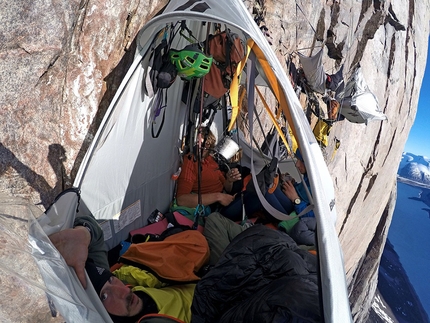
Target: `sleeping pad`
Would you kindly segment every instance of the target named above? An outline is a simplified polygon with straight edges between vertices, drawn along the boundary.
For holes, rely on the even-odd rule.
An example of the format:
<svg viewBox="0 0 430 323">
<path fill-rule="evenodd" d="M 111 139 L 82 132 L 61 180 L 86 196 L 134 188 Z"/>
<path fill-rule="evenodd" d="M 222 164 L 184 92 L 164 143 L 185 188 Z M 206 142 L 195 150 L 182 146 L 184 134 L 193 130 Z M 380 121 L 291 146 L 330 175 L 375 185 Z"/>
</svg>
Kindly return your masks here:
<svg viewBox="0 0 430 323">
<path fill-rule="evenodd" d="M 296 323 L 315 322 L 321 322 L 318 292 L 317 265 L 317 260 L 315 256 L 299 248 L 292 238 L 283 232 L 271 229 L 261 225 L 254 225 L 236 236 L 224 251 L 216 265 L 197 283 L 191 309 L 192 313 L 192 323 L 239 322 L 292 322 Z"/>
</svg>

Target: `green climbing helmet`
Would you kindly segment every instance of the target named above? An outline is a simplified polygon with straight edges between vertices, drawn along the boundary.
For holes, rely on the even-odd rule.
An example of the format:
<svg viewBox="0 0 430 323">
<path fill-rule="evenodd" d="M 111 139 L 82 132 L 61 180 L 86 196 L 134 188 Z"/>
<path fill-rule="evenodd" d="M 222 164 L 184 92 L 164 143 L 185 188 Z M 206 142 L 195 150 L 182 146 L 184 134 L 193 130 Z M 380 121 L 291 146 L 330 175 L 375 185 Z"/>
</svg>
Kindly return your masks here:
<svg viewBox="0 0 430 323">
<path fill-rule="evenodd" d="M 169 52 L 169 56 L 171 61 L 176 67 L 178 74 L 182 79 L 189 80 L 196 78 L 200 78 L 206 75 L 210 70 L 212 63 L 212 56 L 207 56 L 194 44 L 186 46 L 184 49 L 177 51 L 179 50 L 171 49 Z"/>
</svg>

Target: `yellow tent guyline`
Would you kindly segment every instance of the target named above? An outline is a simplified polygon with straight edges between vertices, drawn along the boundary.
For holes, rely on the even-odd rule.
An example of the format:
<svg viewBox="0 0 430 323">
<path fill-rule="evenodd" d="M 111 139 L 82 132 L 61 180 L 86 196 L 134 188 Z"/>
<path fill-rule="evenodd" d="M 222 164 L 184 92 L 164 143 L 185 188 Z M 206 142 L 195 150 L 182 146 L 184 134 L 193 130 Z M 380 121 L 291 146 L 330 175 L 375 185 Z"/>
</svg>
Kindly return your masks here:
<svg viewBox="0 0 430 323">
<path fill-rule="evenodd" d="M 232 108 L 232 113 L 230 123 L 227 130 L 230 132 L 234 125 L 240 110 L 240 103 L 243 98 L 242 96 L 240 101 L 238 96 L 239 82 L 239 77 L 248 59 L 251 50 L 253 50 L 269 82 L 269 85 L 273 92 L 287 120 L 290 130 L 292 130 L 292 134 L 293 146 L 298 146 L 295 142 L 295 131 L 292 120 L 288 110 L 288 104 L 284 93 L 280 91 L 277 82 L 277 80 L 270 65 L 267 61 L 264 54 L 259 47 L 255 44 L 253 40 L 249 39 L 247 42 L 246 56 L 238 64 L 235 76 L 232 81 L 230 88 L 230 101 Z M 283 141 L 290 155 L 291 155 L 290 146 L 289 146 L 285 137 L 275 118 L 273 122 Z M 269 107 L 265 109 L 269 111 L 271 119 L 275 117 Z M 263 103 L 267 105 L 260 92 L 257 90 L 262 99 Z"/>
<path fill-rule="evenodd" d="M 296 142 L 295 143 L 296 131 L 294 127 L 293 121 L 288 108 L 288 104 L 284 92 L 279 90 L 282 88 L 278 83 L 276 76 L 274 74 L 273 70 L 270 65 L 266 59 L 264 54 L 259 47 L 255 45 L 252 48 L 264 72 L 269 83 L 269 85 L 273 92 L 276 98 L 279 103 L 283 113 L 287 120 L 289 128 L 292 132 L 293 148 L 298 146 Z"/>
<path fill-rule="evenodd" d="M 249 54 L 255 42 L 251 38 L 247 42 L 247 48 L 245 57 L 238 63 L 235 75 L 232 80 L 230 87 L 230 101 L 232 108 L 232 113 L 230 121 L 228 128 L 228 131 L 231 131 L 234 125 L 236 120 L 239 113 L 240 107 L 239 103 L 241 103 L 243 98 L 243 94 L 239 100 L 238 96 L 239 88 L 239 79 L 243 69 L 248 59 Z"/>
<path fill-rule="evenodd" d="M 266 110 L 267 111 L 272 122 L 279 134 L 282 139 L 287 150 L 289 155 L 291 155 L 290 147 L 289 146 L 283 132 L 282 131 L 275 116 L 271 110 L 257 86 L 255 86 L 255 88 Z"/>
</svg>

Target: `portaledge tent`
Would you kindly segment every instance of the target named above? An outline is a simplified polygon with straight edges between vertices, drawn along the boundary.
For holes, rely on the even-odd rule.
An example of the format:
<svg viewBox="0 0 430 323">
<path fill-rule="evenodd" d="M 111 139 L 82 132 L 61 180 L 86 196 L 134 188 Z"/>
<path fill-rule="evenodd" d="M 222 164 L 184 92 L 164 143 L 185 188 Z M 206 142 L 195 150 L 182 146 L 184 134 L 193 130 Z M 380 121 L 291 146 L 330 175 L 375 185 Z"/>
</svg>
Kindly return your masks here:
<svg viewBox="0 0 430 323">
<path fill-rule="evenodd" d="M 364 123 L 367 125 L 368 121 L 377 120 L 387 120 L 387 116 L 379 109 L 379 104 L 377 98 L 370 90 L 366 82 L 359 66 L 357 66 L 350 77 L 344 88 L 336 94 L 336 98 L 341 104 L 340 112 L 348 121 L 355 123 Z"/>
<path fill-rule="evenodd" d="M 80 214 L 91 214 L 99 220 L 104 232 L 107 246 L 111 248 L 127 237 L 130 230 L 144 226 L 150 213 L 155 209 L 166 211 L 172 198 L 174 183 L 171 178 L 178 168 L 180 157 L 179 151 L 187 108 L 181 99 L 184 82 L 177 78 L 174 84 L 168 89 L 165 124 L 158 138 L 151 137 L 152 109 L 156 96 L 145 95 L 142 84 L 146 79 L 151 46 L 152 42 L 166 25 L 184 20 L 195 37 L 201 40 L 205 39 L 208 25 L 201 22 L 220 23 L 229 28 L 246 41 L 252 39 L 254 43 L 250 57 L 254 57 L 257 70 L 277 99 L 292 129 L 306 164 L 311 185 L 313 205 L 318 227 L 318 249 L 321 283 L 321 295 L 325 322 L 352 322 L 348 298 L 342 254 L 335 228 L 336 214 L 334 191 L 331 178 L 318 145 L 288 78 L 284 70 L 267 41 L 241 0 L 217 1 L 210 0 L 204 1 L 171 0 L 161 13 L 148 22 L 138 34 L 135 59 L 112 101 L 79 169 L 74 185 L 80 192 L 80 199 L 74 190 L 64 192 L 30 229 L 30 239 L 34 255 L 46 286 L 46 291 L 54 306 L 68 322 L 112 322 L 92 287 L 83 289 L 73 270 L 68 267 L 46 236 L 62 229 L 71 227 L 78 208 Z M 189 43 L 182 37 L 175 37 L 172 48 L 180 49 Z"/>
<path fill-rule="evenodd" d="M 318 53 L 314 55 L 309 57 L 302 54 L 303 53 L 298 52 L 300 62 L 309 85 L 312 90 L 321 94 L 325 94 L 326 90 L 326 77 L 327 77 L 322 64 L 322 58 L 323 50 L 321 49 Z"/>
</svg>

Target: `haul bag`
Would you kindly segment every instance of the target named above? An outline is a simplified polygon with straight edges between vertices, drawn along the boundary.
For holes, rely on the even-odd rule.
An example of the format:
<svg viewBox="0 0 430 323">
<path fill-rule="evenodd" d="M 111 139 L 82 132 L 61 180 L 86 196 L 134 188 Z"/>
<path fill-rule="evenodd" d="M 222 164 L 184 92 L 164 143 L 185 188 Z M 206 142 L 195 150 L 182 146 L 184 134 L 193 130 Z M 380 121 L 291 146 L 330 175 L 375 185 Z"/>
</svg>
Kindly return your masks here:
<svg viewBox="0 0 430 323">
<path fill-rule="evenodd" d="M 322 119 L 319 119 L 317 123 L 315 125 L 313 129 L 313 132 L 317 141 L 325 147 L 327 147 L 328 143 L 328 136 L 332 126 Z"/>
</svg>

